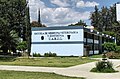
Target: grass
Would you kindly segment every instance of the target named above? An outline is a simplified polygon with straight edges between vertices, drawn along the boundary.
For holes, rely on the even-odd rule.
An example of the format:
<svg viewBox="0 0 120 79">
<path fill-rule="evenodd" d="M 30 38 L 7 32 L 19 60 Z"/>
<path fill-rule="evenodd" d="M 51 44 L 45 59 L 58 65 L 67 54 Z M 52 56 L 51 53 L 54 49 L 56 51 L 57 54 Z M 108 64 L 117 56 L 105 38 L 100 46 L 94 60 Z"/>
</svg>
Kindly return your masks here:
<svg viewBox="0 0 120 79">
<path fill-rule="evenodd" d="M 88 57 L 92 58 L 102 58 L 102 54 L 98 54 L 100 55 L 94 55 Z"/>
<path fill-rule="evenodd" d="M 80 78 L 74 77 L 69 77 L 65 76 L 57 75 L 53 73 L 45 73 L 41 72 L 43 73 L 39 72 L 25 72 L 19 71 L 21 72 L 15 71 L 0 71 L 0 79 L 85 79 L 83 78 L 82 78 L 78 77 Z"/>
<path fill-rule="evenodd" d="M 95 60 L 87 58 L 82 58 L 82 59 L 78 57 L 62 57 L 64 58 L 58 57 L 47 57 L 43 58 L 28 58 L 30 59 L 26 58 L 0 58 L 0 65 L 13 65 L 28 66 L 34 66 L 49 67 L 68 67 L 77 65 L 86 63 L 95 61 Z"/>
</svg>

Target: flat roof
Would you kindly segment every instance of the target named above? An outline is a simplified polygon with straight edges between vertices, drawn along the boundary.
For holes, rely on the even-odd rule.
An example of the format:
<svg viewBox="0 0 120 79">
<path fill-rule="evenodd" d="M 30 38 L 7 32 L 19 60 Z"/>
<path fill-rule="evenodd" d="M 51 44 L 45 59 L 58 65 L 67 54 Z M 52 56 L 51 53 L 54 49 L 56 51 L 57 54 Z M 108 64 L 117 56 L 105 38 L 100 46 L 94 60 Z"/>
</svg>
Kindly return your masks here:
<svg viewBox="0 0 120 79">
<path fill-rule="evenodd" d="M 83 26 L 53 26 L 49 27 L 32 27 L 31 30 L 33 31 L 46 30 L 59 30 L 72 29 L 84 29 L 84 33 L 85 32 L 97 35 L 104 37 L 105 37 L 109 38 L 107 37 L 115 38 L 115 37 L 108 35 L 102 33 L 95 30 L 86 28 Z"/>
<path fill-rule="evenodd" d="M 45 30 L 58 30 L 71 29 L 83 29 L 85 27 L 81 26 L 56 26 L 52 27 L 32 27 L 31 29 L 32 31 Z"/>
</svg>

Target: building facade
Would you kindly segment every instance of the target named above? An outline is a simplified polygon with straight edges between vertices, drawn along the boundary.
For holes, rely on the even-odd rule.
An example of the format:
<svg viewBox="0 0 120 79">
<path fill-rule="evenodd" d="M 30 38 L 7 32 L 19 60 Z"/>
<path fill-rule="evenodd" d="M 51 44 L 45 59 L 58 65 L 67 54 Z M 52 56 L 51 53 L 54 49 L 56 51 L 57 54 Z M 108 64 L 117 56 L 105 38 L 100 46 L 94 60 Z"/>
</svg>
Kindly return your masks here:
<svg viewBox="0 0 120 79">
<path fill-rule="evenodd" d="M 104 50 L 102 46 L 103 43 L 106 42 L 114 42 L 115 38 L 108 35 L 103 34 L 91 29 L 85 28 L 81 26 L 65 26 L 61 27 L 34 27 L 31 29 L 32 33 L 31 38 L 31 56 L 34 53 L 41 53 L 39 54 L 44 55 L 44 53 L 46 53 L 50 52 L 55 53 L 59 56 L 80 56 L 89 55 L 98 54 L 104 52 Z"/>
</svg>

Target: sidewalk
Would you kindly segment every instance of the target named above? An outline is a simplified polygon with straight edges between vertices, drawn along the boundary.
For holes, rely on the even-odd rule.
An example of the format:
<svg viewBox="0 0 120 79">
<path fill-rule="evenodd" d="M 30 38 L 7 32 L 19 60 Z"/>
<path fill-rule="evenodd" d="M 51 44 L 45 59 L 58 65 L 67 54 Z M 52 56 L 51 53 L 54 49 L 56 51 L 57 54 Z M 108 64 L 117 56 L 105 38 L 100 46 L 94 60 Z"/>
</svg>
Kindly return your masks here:
<svg viewBox="0 0 120 79">
<path fill-rule="evenodd" d="M 67 76 L 81 77 L 85 77 L 87 79 L 120 79 L 120 72 L 120 67 L 116 68 L 119 64 L 120 66 L 120 60 L 116 60 L 115 59 L 111 60 L 108 61 L 112 61 L 114 64 L 114 68 L 119 71 L 119 72 L 115 73 L 98 73 L 88 72 L 95 66 L 95 62 L 89 63 L 84 64 L 71 67 L 65 68 L 48 67 L 40 67 L 26 66 L 14 66 L 0 65 L 0 70 L 8 70 L 23 71 L 38 72 L 47 72 L 54 73 Z"/>
</svg>

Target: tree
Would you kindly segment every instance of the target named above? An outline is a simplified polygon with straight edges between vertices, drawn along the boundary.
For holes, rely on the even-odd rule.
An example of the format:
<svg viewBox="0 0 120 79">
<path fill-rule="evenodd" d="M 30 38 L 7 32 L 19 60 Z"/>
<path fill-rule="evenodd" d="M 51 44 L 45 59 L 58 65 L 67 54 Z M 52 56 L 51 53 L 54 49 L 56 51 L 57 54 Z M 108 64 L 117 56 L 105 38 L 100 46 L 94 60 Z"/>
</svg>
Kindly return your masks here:
<svg viewBox="0 0 120 79">
<path fill-rule="evenodd" d="M 99 10 L 97 6 L 95 6 L 95 10 L 92 14 L 91 12 L 91 18 L 90 16 L 91 21 L 91 25 L 95 27 L 96 30 L 102 31 L 101 22 L 101 16 Z"/>
<path fill-rule="evenodd" d="M 70 26 L 87 26 L 85 22 L 81 20 L 80 21 L 74 24 L 67 25 Z"/>
<path fill-rule="evenodd" d="M 45 27 L 47 26 L 43 25 L 40 23 L 36 21 L 32 21 L 31 26 L 34 27 Z"/>
<path fill-rule="evenodd" d="M 27 15 L 26 20 L 26 27 L 27 25 L 26 32 L 26 39 L 28 50 L 28 56 L 30 56 L 31 46 L 31 31 L 30 18 L 29 11 L 29 7 L 27 7 L 26 12 L 26 17 Z"/>
<path fill-rule="evenodd" d="M 103 44 L 104 49 L 110 52 L 113 51 L 117 50 L 116 49 L 116 46 L 118 46 L 114 43 L 107 42 Z"/>
<path fill-rule="evenodd" d="M 32 21 L 31 26 L 34 27 L 46 27 L 46 25 L 42 24 L 41 20 L 40 11 L 39 9 L 38 14 L 38 21 Z"/>
<path fill-rule="evenodd" d="M 26 4 L 27 6 L 26 0 L 0 0 L 0 31 L 1 29 L 0 34 L 0 48 L 4 51 L 2 52 L 7 53 L 9 49 L 10 50 L 14 50 L 15 51 L 17 43 L 16 38 L 22 37 L 24 41 L 25 39 L 26 41 L 26 37 L 25 37 L 27 29 L 26 26 Z M 20 36 L 18 37 L 14 37 L 13 35 L 15 34 L 16 36 Z"/>
<path fill-rule="evenodd" d="M 95 7 L 95 11 L 91 13 L 91 18 L 90 16 L 91 21 L 91 25 L 95 27 L 95 29 L 96 29 L 101 32 L 108 31 L 113 32 L 117 35 L 115 36 L 117 39 L 117 44 L 120 45 L 120 23 L 116 21 L 116 4 L 112 5 L 114 6 L 110 6 L 110 8 L 108 8 L 104 6 L 103 6 L 100 11 L 97 7 L 96 5 Z"/>
<path fill-rule="evenodd" d="M 17 50 L 22 51 L 22 53 L 25 53 L 25 51 L 27 48 L 27 42 L 25 41 L 21 41 L 23 42 L 19 42 L 17 48 Z"/>
</svg>

